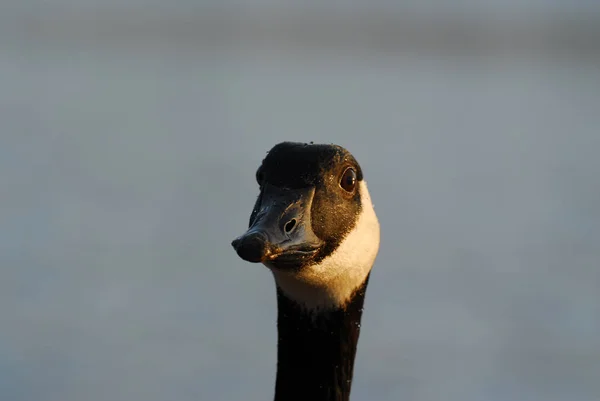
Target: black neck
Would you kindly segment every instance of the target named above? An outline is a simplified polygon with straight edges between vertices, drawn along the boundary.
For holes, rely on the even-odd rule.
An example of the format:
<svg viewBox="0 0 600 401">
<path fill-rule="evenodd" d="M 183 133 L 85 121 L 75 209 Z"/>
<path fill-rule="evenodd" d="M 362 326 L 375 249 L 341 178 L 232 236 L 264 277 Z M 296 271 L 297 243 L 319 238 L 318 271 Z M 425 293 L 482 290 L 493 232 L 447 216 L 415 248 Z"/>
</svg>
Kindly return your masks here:
<svg viewBox="0 0 600 401">
<path fill-rule="evenodd" d="M 360 331 L 360 325 L 366 288 L 368 282 L 368 278 L 355 292 L 346 307 L 325 312 L 308 312 L 277 290 L 278 304 L 278 358 L 275 401 L 348 401 L 350 393 L 356 349 Z"/>
</svg>

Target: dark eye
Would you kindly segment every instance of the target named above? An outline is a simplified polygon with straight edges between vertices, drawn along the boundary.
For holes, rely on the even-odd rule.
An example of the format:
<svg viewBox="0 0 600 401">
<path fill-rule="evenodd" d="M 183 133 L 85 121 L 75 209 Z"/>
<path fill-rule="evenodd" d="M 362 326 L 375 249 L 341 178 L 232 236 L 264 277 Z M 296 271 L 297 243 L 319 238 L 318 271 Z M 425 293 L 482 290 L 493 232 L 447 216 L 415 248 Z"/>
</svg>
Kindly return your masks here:
<svg viewBox="0 0 600 401">
<path fill-rule="evenodd" d="M 344 172 L 341 179 L 340 184 L 341 188 L 348 192 L 353 192 L 356 186 L 357 178 L 355 170 L 353 168 L 349 167 Z"/>
</svg>

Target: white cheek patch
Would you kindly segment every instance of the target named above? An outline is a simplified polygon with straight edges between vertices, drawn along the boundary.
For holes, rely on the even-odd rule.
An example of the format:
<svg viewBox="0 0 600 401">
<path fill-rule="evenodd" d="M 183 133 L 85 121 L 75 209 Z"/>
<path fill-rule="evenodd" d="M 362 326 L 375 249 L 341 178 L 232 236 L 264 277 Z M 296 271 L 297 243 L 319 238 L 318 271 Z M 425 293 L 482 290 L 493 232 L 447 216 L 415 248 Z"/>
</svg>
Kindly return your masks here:
<svg viewBox="0 0 600 401">
<path fill-rule="evenodd" d="M 359 182 L 359 191 L 361 198 L 362 209 L 354 227 L 347 235 L 335 251 L 318 264 L 305 267 L 300 273 L 292 273 L 272 270 L 276 283 L 286 296 L 309 309 L 321 309 L 338 308 L 345 305 L 349 300 L 353 292 L 364 282 L 374 263 L 379 249 L 380 239 L 380 228 L 365 181 Z"/>
</svg>

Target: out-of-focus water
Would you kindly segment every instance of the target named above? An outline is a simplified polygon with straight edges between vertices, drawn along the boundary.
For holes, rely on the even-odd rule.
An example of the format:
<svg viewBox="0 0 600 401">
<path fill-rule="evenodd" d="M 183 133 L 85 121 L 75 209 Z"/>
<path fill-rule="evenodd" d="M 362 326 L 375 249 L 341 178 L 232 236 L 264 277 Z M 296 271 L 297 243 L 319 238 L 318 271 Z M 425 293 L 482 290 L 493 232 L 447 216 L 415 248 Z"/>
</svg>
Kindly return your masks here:
<svg viewBox="0 0 600 401">
<path fill-rule="evenodd" d="M 266 268 L 241 262 L 228 244 L 244 230 L 257 191 L 253 173 L 269 147 L 283 140 L 333 142 L 348 147 L 362 164 L 382 226 L 382 248 L 370 282 L 355 372 L 353 400 L 478 401 L 597 401 L 600 396 L 600 72 L 595 60 L 525 56 L 444 56 L 439 54 L 402 52 L 377 55 L 360 48 L 343 52 L 304 49 L 195 46 L 148 42 L 144 48 L 76 42 L 76 30 L 70 42 L 30 40 L 21 48 L 17 37 L 0 54 L 1 107 L 0 190 L 0 399 L 13 401 L 260 400 L 272 398 L 275 369 L 275 298 L 273 282 Z"/>
</svg>

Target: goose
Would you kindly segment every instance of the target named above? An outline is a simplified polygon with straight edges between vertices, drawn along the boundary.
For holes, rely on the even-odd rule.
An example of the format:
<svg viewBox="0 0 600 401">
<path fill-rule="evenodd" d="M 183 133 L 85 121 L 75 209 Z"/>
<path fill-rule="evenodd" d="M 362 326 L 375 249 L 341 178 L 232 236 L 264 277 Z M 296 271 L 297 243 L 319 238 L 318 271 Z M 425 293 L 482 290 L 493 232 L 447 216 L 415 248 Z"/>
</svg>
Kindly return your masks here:
<svg viewBox="0 0 600 401">
<path fill-rule="evenodd" d="M 372 268 L 379 250 L 380 228 L 361 167 L 351 153 L 341 146 L 309 143 L 283 142 L 274 146 L 267 154 L 256 173 L 260 192 L 250 216 L 248 230 L 231 243 L 240 258 L 248 262 L 263 264 L 271 271 L 276 285 L 277 305 L 277 365 L 274 401 L 348 401 L 350 395 L 355 357 L 366 290 Z"/>
</svg>

